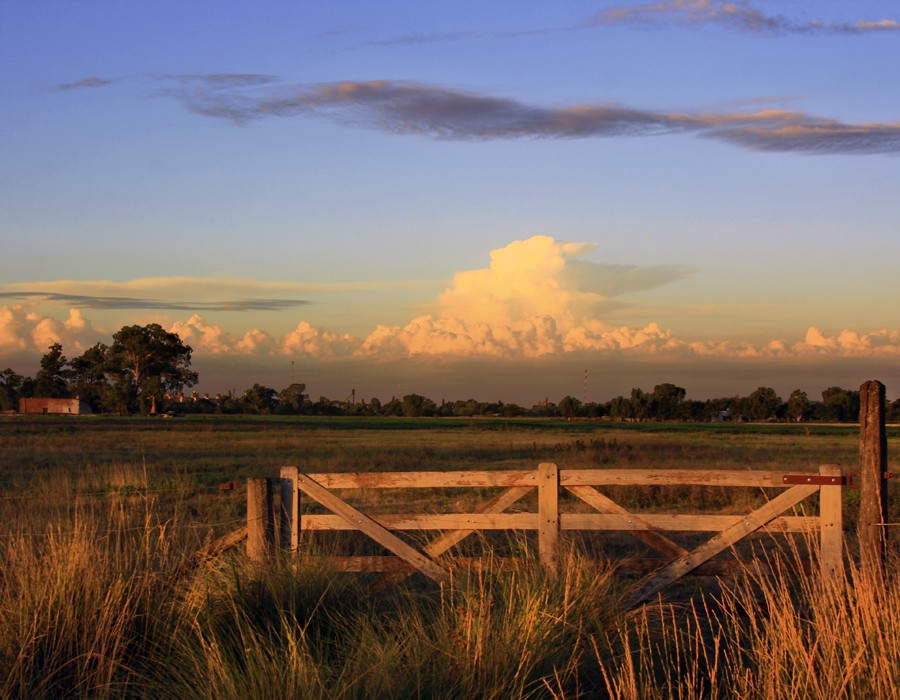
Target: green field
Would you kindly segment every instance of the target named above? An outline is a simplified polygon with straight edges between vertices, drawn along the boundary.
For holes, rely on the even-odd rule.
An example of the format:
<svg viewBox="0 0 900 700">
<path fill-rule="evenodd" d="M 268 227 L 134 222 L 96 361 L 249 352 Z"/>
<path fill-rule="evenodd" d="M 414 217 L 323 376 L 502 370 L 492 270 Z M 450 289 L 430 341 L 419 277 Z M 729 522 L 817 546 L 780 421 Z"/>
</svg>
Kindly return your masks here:
<svg viewBox="0 0 900 700">
<path fill-rule="evenodd" d="M 776 581 L 747 578 L 720 585 L 684 586 L 665 602 L 625 613 L 618 604 L 634 580 L 615 573 L 609 564 L 577 545 L 568 553 L 563 577 L 547 579 L 527 538 L 515 535 L 479 541 L 472 549 L 488 558 L 481 572 L 457 572 L 451 590 L 440 591 L 420 575 L 390 589 L 372 590 L 373 576 L 329 574 L 319 557 L 329 546 L 358 547 L 350 538 L 306 542 L 302 564 L 279 560 L 260 570 L 235 552 L 180 575 L 183 562 L 205 543 L 242 525 L 246 513 L 242 489 L 220 492 L 218 484 L 259 476 L 277 477 L 280 465 L 296 465 L 306 472 L 522 469 L 550 460 L 565 468 L 655 468 L 811 471 L 828 462 L 856 471 L 859 432 L 856 426 L 567 422 L 553 420 L 221 417 L 135 419 L 20 417 L 0 418 L 0 697 L 735 697 L 890 697 L 900 686 L 900 595 L 894 573 L 882 594 L 855 580 L 836 592 L 793 570 L 789 545 L 785 577 Z M 631 510 L 745 512 L 767 496 L 733 489 L 619 487 L 608 494 Z M 465 508 L 489 496 L 488 492 L 446 494 L 427 490 L 355 495 L 367 508 L 423 512 Z M 899 429 L 889 428 L 889 471 L 898 472 Z M 491 554 L 514 550 L 518 563 L 511 571 L 492 565 Z M 851 529 L 858 495 L 849 489 L 844 498 Z M 892 509 L 897 513 L 897 482 L 893 482 Z"/>
</svg>

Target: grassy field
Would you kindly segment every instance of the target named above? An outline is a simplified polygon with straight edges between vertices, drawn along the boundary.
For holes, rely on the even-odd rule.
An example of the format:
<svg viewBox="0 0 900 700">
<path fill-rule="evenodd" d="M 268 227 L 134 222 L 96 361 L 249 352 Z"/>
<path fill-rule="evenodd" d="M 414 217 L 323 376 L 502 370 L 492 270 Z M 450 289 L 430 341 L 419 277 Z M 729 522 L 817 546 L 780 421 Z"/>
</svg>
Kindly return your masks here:
<svg viewBox="0 0 900 700">
<path fill-rule="evenodd" d="M 492 419 L 212 418 L 146 419 L 13 417 L 0 419 L 0 697 L 310 697 L 676 697 L 896 697 L 900 684 L 900 596 L 894 556 L 885 591 L 858 579 L 852 566 L 847 584 L 833 589 L 799 572 L 790 543 L 771 551 L 786 574 L 778 579 L 741 578 L 719 586 L 698 586 L 636 611 L 622 612 L 620 603 L 633 582 L 579 546 L 571 546 L 561 578 L 547 579 L 527 538 L 515 535 L 478 544 L 487 564 L 478 572 L 455 571 L 452 587 L 441 591 L 420 576 L 387 590 L 373 591 L 371 577 L 330 574 L 319 557 L 339 541 L 309 542 L 301 564 L 278 560 L 260 569 L 236 552 L 186 573 L 180 565 L 203 544 L 242 525 L 245 512 L 243 490 L 220 492 L 216 485 L 253 476 L 277 476 L 280 465 L 296 465 L 309 472 L 531 468 L 545 460 L 563 467 L 771 469 L 808 472 L 827 462 L 855 471 L 859 431 L 852 426 L 636 424 Z M 766 494 L 687 488 L 622 489 L 608 494 L 630 509 L 744 512 Z M 407 495 L 379 494 L 385 508 L 453 510 L 487 498 L 488 493 Z M 515 549 L 517 565 L 510 570 L 496 566 L 491 553 Z M 898 472 L 897 428 L 890 428 L 891 471 Z M 845 500 L 851 525 L 857 492 L 847 491 Z M 899 504 L 894 482 L 891 505 Z M 371 494 L 356 497 L 371 506 Z"/>
</svg>

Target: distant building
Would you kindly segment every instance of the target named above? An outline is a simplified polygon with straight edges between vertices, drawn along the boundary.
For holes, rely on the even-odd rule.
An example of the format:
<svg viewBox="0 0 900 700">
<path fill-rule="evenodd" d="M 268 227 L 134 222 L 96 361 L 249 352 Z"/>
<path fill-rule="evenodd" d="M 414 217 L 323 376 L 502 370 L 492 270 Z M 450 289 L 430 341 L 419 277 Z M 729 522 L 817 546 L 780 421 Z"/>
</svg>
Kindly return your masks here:
<svg viewBox="0 0 900 700">
<path fill-rule="evenodd" d="M 19 398 L 19 414 L 26 414 L 82 415 L 94 413 L 89 404 L 76 398 Z"/>
</svg>

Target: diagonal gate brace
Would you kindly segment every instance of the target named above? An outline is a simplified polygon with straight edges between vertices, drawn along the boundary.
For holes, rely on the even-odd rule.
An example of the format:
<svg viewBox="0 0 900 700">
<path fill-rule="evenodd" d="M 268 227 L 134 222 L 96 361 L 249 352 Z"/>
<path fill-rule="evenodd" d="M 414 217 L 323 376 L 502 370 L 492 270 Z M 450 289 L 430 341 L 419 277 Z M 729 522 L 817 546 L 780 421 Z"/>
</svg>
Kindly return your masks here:
<svg viewBox="0 0 900 700">
<path fill-rule="evenodd" d="M 298 488 L 302 491 L 378 543 L 425 575 L 441 585 L 450 585 L 450 574 L 430 558 L 393 534 L 377 522 L 364 514 L 306 475 L 298 473 Z"/>
<path fill-rule="evenodd" d="M 640 539 L 657 551 L 669 557 L 680 557 L 686 555 L 688 551 L 664 535 L 638 515 L 630 512 L 591 486 L 568 486 L 567 490 L 592 507 L 600 513 L 615 514 L 623 515 L 645 526 L 644 530 L 631 530 L 631 534 Z"/>
<path fill-rule="evenodd" d="M 645 602 L 659 591 L 734 544 L 747 535 L 759 529 L 776 518 L 784 511 L 796 505 L 820 489 L 818 485 L 806 484 L 792 487 L 756 510 L 752 512 L 702 545 L 667 565 L 651 576 L 633 591 L 626 601 L 626 607 L 633 607 Z"/>
</svg>

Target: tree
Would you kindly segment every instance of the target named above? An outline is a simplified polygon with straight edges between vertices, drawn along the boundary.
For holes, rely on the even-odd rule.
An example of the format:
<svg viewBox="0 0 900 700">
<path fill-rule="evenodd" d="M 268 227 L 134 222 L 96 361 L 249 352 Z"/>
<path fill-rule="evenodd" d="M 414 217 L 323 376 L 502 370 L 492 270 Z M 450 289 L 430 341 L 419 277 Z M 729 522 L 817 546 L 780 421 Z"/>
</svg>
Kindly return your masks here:
<svg viewBox="0 0 900 700">
<path fill-rule="evenodd" d="M 569 395 L 566 395 L 558 404 L 559 409 L 565 419 L 570 419 L 578 415 L 579 410 L 581 407 L 581 402 Z"/>
<path fill-rule="evenodd" d="M 298 414 L 302 412 L 305 403 L 309 397 L 305 392 L 306 384 L 294 382 L 280 392 L 280 411 L 286 413 Z"/>
<path fill-rule="evenodd" d="M 69 394 L 67 383 L 69 372 L 67 368 L 67 360 L 62 352 L 62 346 L 58 343 L 54 343 L 49 348 L 47 353 L 42 356 L 40 363 L 40 369 L 35 377 L 35 393 L 42 398 L 67 398 Z"/>
<path fill-rule="evenodd" d="M 859 392 L 838 387 L 830 387 L 822 392 L 822 400 L 817 417 L 824 420 L 836 422 L 854 422 L 858 420 L 860 405 Z"/>
<path fill-rule="evenodd" d="M 254 414 L 270 414 L 277 408 L 279 400 L 277 390 L 256 383 L 249 389 L 245 390 L 240 399 L 244 412 Z"/>
<path fill-rule="evenodd" d="M 10 367 L 0 372 L 0 411 L 18 411 L 18 402 L 25 379 L 20 375 L 14 372 Z"/>
<path fill-rule="evenodd" d="M 106 376 L 106 367 L 109 349 L 104 343 L 96 343 L 81 355 L 70 360 L 68 381 L 70 393 L 89 404 L 95 412 L 100 409 L 104 395 L 109 394 L 110 386 Z"/>
<path fill-rule="evenodd" d="M 165 331 L 158 323 L 144 326 L 126 326 L 113 335 L 113 343 L 109 349 L 106 364 L 107 372 L 115 378 L 118 391 L 126 394 L 122 399 L 130 412 L 140 408 L 148 413 L 155 402 L 162 399 L 165 393 L 176 393 L 186 386 L 193 386 L 198 380 L 198 374 L 190 370 L 192 347 L 183 344 L 178 334 Z"/>
<path fill-rule="evenodd" d="M 789 418 L 796 422 L 801 422 L 809 418 L 812 406 L 807 394 L 799 389 L 795 389 L 791 394 L 787 402 L 786 411 Z"/>
<path fill-rule="evenodd" d="M 686 390 L 683 388 L 670 383 L 655 385 L 652 395 L 652 401 L 656 417 L 661 420 L 672 420 L 681 417 L 681 408 L 686 396 Z"/>
<path fill-rule="evenodd" d="M 632 416 L 639 422 L 643 422 L 649 419 L 653 412 L 653 395 L 645 392 L 639 388 L 632 388 L 631 394 Z"/>
<path fill-rule="evenodd" d="M 753 420 L 767 420 L 776 418 L 779 410 L 782 405 L 782 401 L 773 388 L 765 387 L 758 387 L 745 401 L 745 411 L 748 419 Z"/>
<path fill-rule="evenodd" d="M 403 396 L 402 405 L 402 412 L 405 417 L 416 417 L 429 416 L 433 415 L 437 407 L 433 401 L 423 396 L 416 394 L 412 394 Z"/>
<path fill-rule="evenodd" d="M 609 415 L 615 420 L 631 420 L 634 416 L 634 408 L 632 402 L 623 396 L 617 396 L 610 401 L 609 406 Z"/>
</svg>

